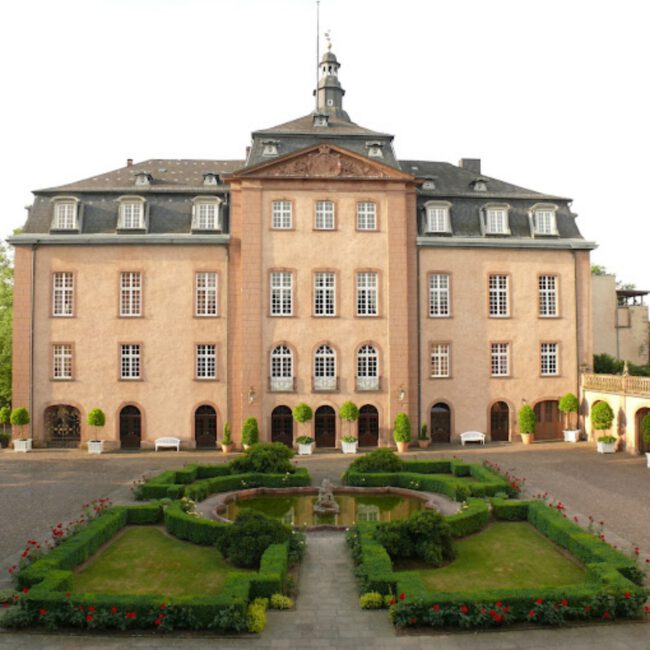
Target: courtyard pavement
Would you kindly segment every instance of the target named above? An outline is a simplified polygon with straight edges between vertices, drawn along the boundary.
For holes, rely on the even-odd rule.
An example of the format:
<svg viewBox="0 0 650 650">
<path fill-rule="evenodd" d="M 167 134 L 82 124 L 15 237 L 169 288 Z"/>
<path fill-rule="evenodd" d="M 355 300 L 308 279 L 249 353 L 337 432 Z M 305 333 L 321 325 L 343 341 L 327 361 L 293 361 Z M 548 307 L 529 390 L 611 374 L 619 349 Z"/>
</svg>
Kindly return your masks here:
<svg viewBox="0 0 650 650">
<path fill-rule="evenodd" d="M 386 612 L 369 612 L 358 609 L 352 564 L 341 533 L 309 533 L 307 554 L 302 568 L 296 609 L 288 612 L 269 612 L 267 629 L 260 635 L 228 638 L 199 634 L 161 636 L 149 634 L 135 635 L 61 635 L 0 631 L 0 648 L 72 649 L 77 648 L 208 648 L 326 648 L 437 648 L 518 649 L 567 648 L 581 650 L 597 646 L 611 650 L 650 649 L 650 623 L 626 623 L 557 629 L 519 629 L 473 633 L 396 634 L 387 620 Z M 37 450 L 26 455 L 4 450 L 0 455 L 0 588 L 10 585 L 6 571 L 18 558 L 27 538 L 45 539 L 52 525 L 78 517 L 82 504 L 107 495 L 116 503 L 131 502 L 131 485 L 138 477 L 193 462 L 222 463 L 232 458 L 216 452 L 165 452 L 117 453 L 93 456 L 78 450 Z M 544 491 L 566 504 L 568 514 L 586 522 L 588 515 L 603 523 L 607 539 L 623 547 L 640 546 L 642 558 L 650 557 L 650 474 L 644 459 L 623 454 L 599 455 L 591 444 L 542 443 L 527 447 L 519 444 L 464 448 L 448 446 L 408 452 L 406 458 L 458 457 L 473 461 L 489 460 L 525 479 L 529 496 Z M 298 463 L 309 469 L 316 484 L 326 477 L 336 483 L 352 458 L 338 453 L 318 453 L 313 456 L 296 458 Z"/>
</svg>

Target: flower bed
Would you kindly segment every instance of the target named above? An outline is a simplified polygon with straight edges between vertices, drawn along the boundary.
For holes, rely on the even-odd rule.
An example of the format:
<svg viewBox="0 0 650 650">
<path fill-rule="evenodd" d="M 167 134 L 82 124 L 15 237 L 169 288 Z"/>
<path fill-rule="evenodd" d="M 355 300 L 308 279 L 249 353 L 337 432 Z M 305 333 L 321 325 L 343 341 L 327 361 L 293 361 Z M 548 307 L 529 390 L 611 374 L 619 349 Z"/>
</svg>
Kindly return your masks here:
<svg viewBox="0 0 650 650">
<path fill-rule="evenodd" d="M 559 624 L 567 620 L 612 619 L 619 617 L 638 617 L 643 614 L 646 591 L 641 585 L 643 575 L 632 560 L 565 518 L 562 513 L 540 501 L 521 502 L 494 499 L 492 512 L 497 520 L 527 521 L 549 539 L 565 549 L 586 565 L 588 580 L 583 584 L 521 589 L 508 588 L 473 590 L 469 584 L 466 590 L 450 593 L 434 593 L 427 589 L 418 571 L 395 572 L 390 557 L 382 545 L 373 538 L 373 524 L 361 524 L 350 531 L 348 538 L 355 561 L 362 591 L 394 596 L 390 601 L 390 616 L 395 627 L 462 627 L 466 628 L 496 626 L 517 622 Z"/>
</svg>

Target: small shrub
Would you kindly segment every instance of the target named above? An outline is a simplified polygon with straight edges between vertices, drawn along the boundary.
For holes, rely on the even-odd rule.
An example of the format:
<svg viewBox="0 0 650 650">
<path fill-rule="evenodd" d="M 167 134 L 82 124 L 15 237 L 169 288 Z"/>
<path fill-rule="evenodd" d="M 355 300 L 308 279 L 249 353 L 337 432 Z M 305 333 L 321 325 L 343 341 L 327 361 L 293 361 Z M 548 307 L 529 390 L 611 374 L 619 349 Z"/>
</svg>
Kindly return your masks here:
<svg viewBox="0 0 650 650">
<path fill-rule="evenodd" d="M 529 404 L 524 404 L 518 412 L 518 418 L 519 432 L 525 434 L 534 434 L 536 429 L 536 416 L 534 410 Z"/>
<path fill-rule="evenodd" d="M 312 419 L 313 415 L 312 409 L 306 403 L 302 402 L 293 408 L 292 413 L 293 419 L 300 424 L 307 422 Z"/>
<path fill-rule="evenodd" d="M 395 442 L 410 442 L 412 438 L 410 421 L 408 415 L 405 413 L 399 412 L 395 418 L 393 436 Z"/>
<path fill-rule="evenodd" d="M 351 472 L 363 473 L 374 472 L 400 472 L 403 468 L 403 462 L 395 452 L 387 448 L 381 448 L 366 454 L 354 460 L 349 466 L 344 476 Z"/>
<path fill-rule="evenodd" d="M 287 542 L 291 536 L 291 530 L 280 522 L 269 518 L 257 512 L 251 511 L 244 511 L 239 513 L 232 525 L 226 527 L 222 536 L 217 541 L 217 545 L 224 556 L 234 565 L 246 568 L 257 568 L 265 550 L 272 544 L 281 544 Z"/>
<path fill-rule="evenodd" d="M 229 422 L 225 422 L 223 432 L 222 444 L 227 445 L 231 445 L 232 443 L 231 430 L 231 426 Z"/>
<path fill-rule="evenodd" d="M 380 609 L 384 607 L 384 596 L 378 592 L 368 592 L 363 594 L 362 594 L 359 600 L 359 606 L 363 609 Z"/>
<path fill-rule="evenodd" d="M 266 628 L 266 612 L 269 600 L 265 598 L 257 598 L 247 607 L 247 630 L 252 633 L 260 633 Z"/>
<path fill-rule="evenodd" d="M 0 433 L 0 448 L 4 448 L 8 447 L 11 439 L 11 435 L 9 433 L 1 432 Z"/>
<path fill-rule="evenodd" d="M 96 439 L 97 432 L 97 428 L 105 427 L 105 422 L 106 420 L 104 412 L 98 408 L 94 408 L 88 413 L 87 420 L 88 425 L 95 428 L 95 434 L 93 439 Z"/>
<path fill-rule="evenodd" d="M 312 437 L 305 435 L 303 435 L 296 438 L 296 443 L 304 445 L 308 445 L 313 444 L 314 440 Z"/>
<path fill-rule="evenodd" d="M 297 468 L 289 461 L 294 455 L 293 450 L 281 443 L 259 443 L 254 445 L 249 449 L 245 451 L 244 455 L 234 460 L 230 463 L 230 470 L 232 474 L 240 474 L 249 472 L 279 474 L 294 473 Z"/>
<path fill-rule="evenodd" d="M 427 440 L 429 439 L 428 434 L 428 428 L 426 423 L 422 423 L 418 435 L 418 440 Z"/>
<path fill-rule="evenodd" d="M 294 603 L 291 598 L 280 593 L 276 593 L 271 596 L 269 605 L 271 609 L 284 610 L 290 609 L 294 607 Z"/>
<path fill-rule="evenodd" d="M 14 426 L 18 426 L 20 429 L 20 433 L 22 439 L 24 436 L 24 427 L 30 423 L 30 418 L 29 413 L 27 409 L 23 407 L 17 407 L 12 410 L 10 417 L 10 423 Z"/>
<path fill-rule="evenodd" d="M 596 430 L 607 430 L 611 428 L 614 417 L 614 413 L 610 405 L 605 401 L 601 401 L 594 405 L 591 410 L 591 418 L 592 428 Z"/>
<path fill-rule="evenodd" d="M 248 417 L 244 422 L 242 428 L 242 444 L 249 445 L 256 444 L 259 440 L 259 433 L 258 424 L 256 418 L 252 417 Z"/>
<path fill-rule="evenodd" d="M 359 410 L 355 403 L 351 401 L 345 401 L 339 409 L 339 418 L 348 422 L 348 434 L 341 439 L 345 442 L 353 442 L 357 439 L 351 440 L 352 437 L 351 432 L 352 422 L 355 422 L 359 417 Z"/>
</svg>

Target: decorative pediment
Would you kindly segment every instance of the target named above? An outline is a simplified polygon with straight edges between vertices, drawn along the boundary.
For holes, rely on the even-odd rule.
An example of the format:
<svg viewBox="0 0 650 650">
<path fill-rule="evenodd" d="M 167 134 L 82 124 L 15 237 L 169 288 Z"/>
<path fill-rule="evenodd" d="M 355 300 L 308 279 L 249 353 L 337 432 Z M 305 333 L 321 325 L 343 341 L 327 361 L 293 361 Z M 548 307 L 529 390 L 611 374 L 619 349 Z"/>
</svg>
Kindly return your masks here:
<svg viewBox="0 0 650 650">
<path fill-rule="evenodd" d="M 320 145 L 289 155 L 283 159 L 265 163 L 242 171 L 240 175 L 245 177 L 258 176 L 277 178 L 337 178 L 341 179 L 356 178 L 387 179 L 411 179 L 409 175 L 382 163 L 368 160 L 364 157 L 341 148 L 328 145 Z"/>
</svg>

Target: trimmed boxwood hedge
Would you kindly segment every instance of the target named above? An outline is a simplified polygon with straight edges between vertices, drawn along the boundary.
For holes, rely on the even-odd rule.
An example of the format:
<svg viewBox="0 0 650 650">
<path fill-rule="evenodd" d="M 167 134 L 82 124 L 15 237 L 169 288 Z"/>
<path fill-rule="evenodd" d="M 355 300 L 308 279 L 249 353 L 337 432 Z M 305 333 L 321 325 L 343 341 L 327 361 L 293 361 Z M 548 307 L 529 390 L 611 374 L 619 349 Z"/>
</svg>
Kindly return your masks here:
<svg viewBox="0 0 650 650">
<path fill-rule="evenodd" d="M 478 532 L 487 526 L 490 518 L 489 508 L 487 503 L 484 499 L 468 498 L 466 508 L 455 514 L 444 517 L 450 526 L 453 538 L 460 538 Z"/>
</svg>

